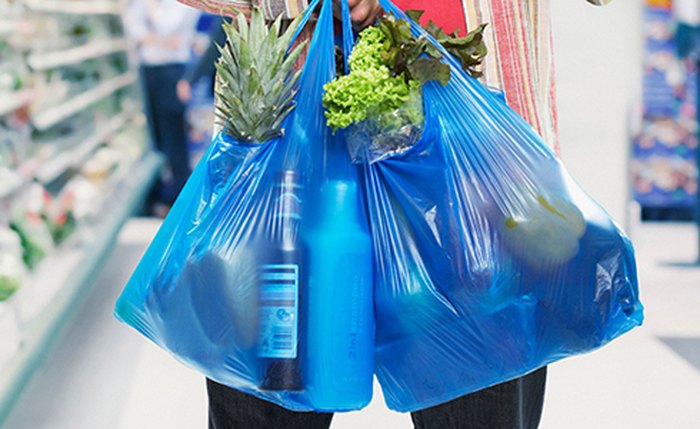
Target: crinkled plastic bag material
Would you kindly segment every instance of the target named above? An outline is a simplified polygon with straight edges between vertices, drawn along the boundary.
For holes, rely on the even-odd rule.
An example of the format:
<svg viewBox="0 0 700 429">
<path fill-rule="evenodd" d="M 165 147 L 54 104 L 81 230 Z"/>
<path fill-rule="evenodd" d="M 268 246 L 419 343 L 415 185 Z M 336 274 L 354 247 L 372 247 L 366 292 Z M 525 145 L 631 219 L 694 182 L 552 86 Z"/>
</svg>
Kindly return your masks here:
<svg viewBox="0 0 700 429">
<path fill-rule="evenodd" d="M 376 350 L 376 372 L 389 407 L 399 411 L 411 411 L 432 406 L 529 373 L 556 360 L 598 348 L 642 323 L 643 310 L 638 298 L 637 274 L 632 244 L 607 214 L 573 180 L 528 123 L 507 106 L 501 98 L 464 73 L 455 59 L 445 53 L 453 74 L 446 87 L 432 81 L 423 87 L 426 117 L 422 138 L 408 152 L 362 166 L 376 260 L 375 306 L 377 327 Z M 380 1 L 387 11 L 408 20 L 399 9 L 384 0 Z M 412 30 L 439 45 L 414 22 Z"/>
<path fill-rule="evenodd" d="M 408 102 L 400 109 L 379 115 L 370 115 L 371 119 L 367 119 L 358 124 L 351 125 L 345 132 L 345 136 L 349 153 L 353 163 L 372 163 L 405 153 L 413 147 L 421 137 L 423 120 L 423 106 L 422 91 L 414 89 Z M 410 119 L 416 115 L 421 118 L 419 122 L 414 122 Z M 405 112 L 410 109 L 410 114 Z"/>
<path fill-rule="evenodd" d="M 315 29 L 296 95 L 296 108 L 286 121 L 284 137 L 259 144 L 245 144 L 220 133 L 201 160 L 127 285 L 116 306 L 115 315 L 192 368 L 218 382 L 293 410 L 347 411 L 361 408 L 371 401 L 373 376 L 372 265 L 370 236 L 362 241 L 362 222 L 367 233 L 366 216 L 360 218 L 353 238 L 344 237 L 333 224 L 325 226 L 345 247 L 339 250 L 357 260 L 357 272 L 369 278 L 365 290 L 353 290 L 352 349 L 357 360 L 336 370 L 328 353 L 333 333 L 313 334 L 335 324 L 320 319 L 333 317 L 332 308 L 310 311 L 314 317 L 306 317 L 310 310 L 324 306 L 317 301 L 334 293 L 326 287 L 317 292 L 309 292 L 309 272 L 321 277 L 334 275 L 331 256 L 309 251 L 309 241 L 318 217 L 321 190 L 332 185 L 360 212 L 361 204 L 357 187 L 357 172 L 342 145 L 326 126 L 321 103 L 323 85 L 334 77 L 335 68 L 332 2 L 324 3 Z M 327 387 L 350 372 L 355 391 L 341 398 L 345 385 Z M 322 252 L 333 244 L 319 236 L 312 243 Z M 305 22 L 320 1 L 316 0 L 308 9 Z M 351 252 L 352 245 L 367 252 Z M 308 269 L 312 261 L 317 269 Z"/>
</svg>

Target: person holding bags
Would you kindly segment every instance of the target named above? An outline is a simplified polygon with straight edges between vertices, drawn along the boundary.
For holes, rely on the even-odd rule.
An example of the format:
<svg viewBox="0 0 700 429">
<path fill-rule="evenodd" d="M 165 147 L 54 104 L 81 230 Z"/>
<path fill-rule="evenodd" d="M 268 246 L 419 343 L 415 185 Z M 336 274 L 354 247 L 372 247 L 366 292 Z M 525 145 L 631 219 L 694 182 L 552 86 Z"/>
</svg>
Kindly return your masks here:
<svg viewBox="0 0 700 429">
<path fill-rule="evenodd" d="M 550 32 L 546 0 L 526 0 L 518 3 L 494 0 L 469 0 L 467 5 L 461 0 L 426 1 L 422 0 L 396 0 L 395 4 L 405 10 L 415 9 L 424 10 L 423 21 L 432 20 L 448 33 L 459 29 L 461 34 L 483 22 L 489 22 L 492 31 L 487 31 L 489 51 L 484 69 L 483 82 L 490 86 L 505 89 L 505 95 L 514 108 L 531 122 L 551 146 L 557 148 L 553 83 L 553 67 L 550 37 L 539 37 Z M 535 429 L 539 424 L 544 400 L 546 367 L 522 378 L 507 382 L 430 409 L 414 412 L 412 418 L 417 429 L 475 428 L 506 429 Z M 229 429 L 241 427 L 253 429 L 279 427 L 313 429 L 329 428 L 332 417 L 330 413 L 296 413 L 207 379 L 210 410 L 210 429 Z M 189 5 L 216 13 L 234 8 L 245 14 L 254 6 L 261 7 L 270 21 L 280 15 L 293 19 L 308 6 L 307 0 L 268 0 L 222 1 L 179 0 Z M 347 0 L 353 24 L 358 28 L 364 28 L 372 23 L 381 9 L 378 0 Z M 525 25 L 522 12 L 532 10 L 537 22 L 529 22 L 526 37 L 514 39 L 494 35 L 497 30 L 517 25 L 521 30 Z M 524 62 L 517 53 L 522 49 L 531 51 Z M 531 53 L 536 51 L 542 52 L 536 59 Z M 546 46 L 541 46 L 541 40 L 546 40 Z"/>
<path fill-rule="evenodd" d="M 449 34 L 457 30 L 462 35 L 484 23 L 489 23 L 484 37 L 489 50 L 480 82 L 503 93 L 508 105 L 529 123 L 545 144 L 557 151 L 552 52 L 547 0 L 443 0 L 439 1 L 397 0 L 395 4 L 403 10 L 423 10 L 421 24 L 432 21 Z M 291 353 L 267 352 L 273 344 L 303 344 L 296 339 L 296 332 L 310 328 L 296 324 L 295 316 L 303 306 L 313 305 L 313 297 L 299 295 L 299 283 L 307 280 L 298 273 L 308 252 L 294 240 L 303 220 L 300 208 L 307 194 L 297 172 L 287 169 L 275 185 L 274 207 L 278 207 L 271 221 L 279 238 L 279 254 L 277 259 L 264 262 L 260 296 L 263 303 L 259 310 L 284 320 L 277 325 L 263 326 L 266 373 L 261 390 L 288 390 L 294 403 L 294 391 L 301 391 L 298 370 L 308 356 Z M 539 426 L 544 399 L 546 370 L 545 365 L 521 377 L 462 396 L 437 405 L 414 411 L 410 414 L 416 429 L 534 429 Z M 279 428 L 329 429 L 333 413 L 294 411 L 207 378 L 210 429 L 256 428 Z M 260 6 L 270 21 L 279 15 L 292 20 L 308 8 L 306 0 L 178 0 L 192 6 L 215 13 L 237 11 L 246 15 L 254 6 Z M 354 213 L 358 192 L 349 182 L 329 180 L 326 188 L 320 190 L 323 207 L 339 206 L 338 211 L 327 211 L 333 220 L 319 223 L 328 250 L 333 247 L 330 237 L 341 232 L 332 222 L 340 222 L 338 214 Z M 356 30 L 371 25 L 383 9 L 378 0 L 348 0 L 349 13 Z M 368 255 L 369 240 L 364 238 L 361 224 L 353 234 L 353 260 Z M 566 216 L 544 196 L 538 196 L 537 204 L 556 221 Z M 318 270 L 318 264 L 314 276 L 332 278 L 334 270 Z M 320 351 L 336 346 L 331 341 L 315 346 Z M 520 221 L 513 218 L 506 222 L 508 228 L 517 228 Z M 228 333 L 225 326 L 207 332 L 220 332 L 223 339 Z M 277 377 L 284 377 L 289 383 L 269 383 Z M 341 221 L 348 223 L 355 222 L 358 217 L 354 214 Z M 236 102 L 224 100 L 228 108 L 235 109 Z M 347 290 L 349 302 L 358 295 Z M 344 309 L 329 309 L 328 320 L 333 317 L 332 311 Z M 243 178 L 243 186 L 255 187 Z M 599 5 L 606 0 L 588 0 Z M 299 131 L 294 121 L 291 132 Z M 294 257 L 283 256 L 293 250 Z M 330 17 L 330 10 L 325 7 L 326 17 Z M 313 276 L 309 290 L 313 294 Z M 212 311 L 216 310 L 216 303 L 212 302 Z M 222 194 L 220 198 L 235 198 Z M 260 149 L 263 157 L 267 149 Z M 325 328 L 315 325 L 310 329 Z M 346 276 L 336 271 L 336 276 Z M 324 407 L 306 408 L 319 410 Z"/>
</svg>

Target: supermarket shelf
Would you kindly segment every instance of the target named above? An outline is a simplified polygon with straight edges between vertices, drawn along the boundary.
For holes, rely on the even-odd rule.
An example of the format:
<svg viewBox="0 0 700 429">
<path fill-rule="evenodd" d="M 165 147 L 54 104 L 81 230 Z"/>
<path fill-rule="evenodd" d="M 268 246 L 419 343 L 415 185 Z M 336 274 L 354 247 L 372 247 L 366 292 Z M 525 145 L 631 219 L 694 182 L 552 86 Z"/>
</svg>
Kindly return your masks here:
<svg viewBox="0 0 700 429">
<path fill-rule="evenodd" d="M 102 83 L 91 89 L 76 96 L 65 102 L 39 113 L 33 117 L 33 123 L 39 129 L 46 129 L 59 123 L 69 117 L 79 112 L 110 95 L 118 90 L 131 84 L 136 81 L 136 76 L 132 71 Z"/>
<path fill-rule="evenodd" d="M 44 53 L 35 53 L 30 55 L 28 59 L 28 63 L 31 68 L 36 71 L 46 70 L 52 68 L 81 62 L 90 59 L 118 52 L 127 50 L 128 46 L 126 39 L 116 39 L 114 40 L 99 40 L 80 46 L 54 52 Z"/>
<path fill-rule="evenodd" d="M 0 302 L 0 321 L 2 321 L 5 317 L 9 315 L 12 310 L 8 302 Z"/>
<path fill-rule="evenodd" d="M 160 156 L 150 153 L 130 169 L 125 180 L 112 190 L 113 195 L 107 198 L 103 212 L 105 216 L 96 224 L 77 231 L 83 238 L 82 245 L 69 248 L 64 254 L 54 256 L 50 266 L 44 266 L 40 278 L 33 278 L 17 292 L 30 292 L 41 293 L 46 284 L 60 285 L 58 292 L 50 298 L 50 304 L 24 325 L 22 333 L 24 340 L 16 354 L 4 365 L 0 375 L 0 426 L 5 422 L 15 404 L 32 376 L 41 366 L 52 350 L 60 333 L 72 317 L 93 284 L 91 280 L 104 262 L 116 240 L 118 232 L 129 217 L 138 207 L 156 176 L 161 163 Z"/>
<path fill-rule="evenodd" d="M 27 7 L 33 11 L 38 12 L 46 12 L 68 14 L 87 14 L 91 15 L 108 14 L 120 14 L 121 10 L 118 1 L 109 1 L 99 0 L 95 1 L 81 0 L 26 0 Z"/>
<path fill-rule="evenodd" d="M 81 165 L 94 151 L 98 147 L 127 124 L 133 117 L 133 112 L 124 111 L 111 119 L 83 142 L 72 150 L 60 153 L 54 157 L 42 162 L 34 158 L 25 161 L 18 169 L 21 181 L 3 190 L 0 194 L 0 200 L 11 197 L 35 179 L 44 184 L 50 183 L 70 168 Z"/>
<path fill-rule="evenodd" d="M 25 34 L 33 29 L 32 21 L 25 19 L 20 18 L 16 17 L 8 17 L 0 18 L 0 36 L 15 36 L 19 34 L 21 35 Z"/>
<path fill-rule="evenodd" d="M 5 99 L 0 99 L 0 116 L 5 115 L 11 113 L 24 106 L 28 104 L 31 100 L 31 91 L 26 89 L 18 91 L 5 95 Z"/>
<path fill-rule="evenodd" d="M 3 188 L 0 192 L 0 202 L 5 199 L 15 194 L 23 185 L 23 181 L 19 178 L 14 178 L 16 179 L 11 180 L 9 186 L 7 183 L 3 184 Z M 2 180 L 7 180 L 6 178 Z"/>
<path fill-rule="evenodd" d="M 125 126 L 132 116 L 131 112 L 123 112 L 111 119 L 81 144 L 71 150 L 60 153 L 58 156 L 49 161 L 39 169 L 35 176 L 38 181 L 45 184 L 52 182 L 71 167 L 82 165 L 88 156 L 93 153 L 96 148 Z"/>
<path fill-rule="evenodd" d="M 16 28 L 16 25 L 11 21 L 4 19 L 0 19 L 0 36 L 3 36 L 7 34 L 11 34 Z"/>
</svg>

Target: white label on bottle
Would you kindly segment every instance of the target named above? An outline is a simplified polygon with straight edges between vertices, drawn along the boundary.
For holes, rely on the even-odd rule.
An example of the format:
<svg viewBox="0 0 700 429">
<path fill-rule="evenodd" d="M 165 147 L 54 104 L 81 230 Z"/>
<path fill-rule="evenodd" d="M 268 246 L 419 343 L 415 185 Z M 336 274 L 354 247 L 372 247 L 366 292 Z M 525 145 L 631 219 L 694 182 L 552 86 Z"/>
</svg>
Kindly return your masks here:
<svg viewBox="0 0 700 429">
<path fill-rule="evenodd" d="M 262 265 L 260 301 L 260 334 L 258 348 L 258 357 L 271 358 L 293 359 L 297 357 L 298 327 L 299 266 L 295 264 Z"/>
</svg>

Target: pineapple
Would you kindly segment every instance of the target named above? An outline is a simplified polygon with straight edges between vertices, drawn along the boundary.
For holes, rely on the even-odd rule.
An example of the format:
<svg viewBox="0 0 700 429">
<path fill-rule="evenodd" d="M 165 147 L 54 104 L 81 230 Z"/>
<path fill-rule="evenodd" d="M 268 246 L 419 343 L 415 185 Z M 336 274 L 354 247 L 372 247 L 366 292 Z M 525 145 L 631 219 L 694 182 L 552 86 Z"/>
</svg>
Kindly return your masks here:
<svg viewBox="0 0 700 429">
<path fill-rule="evenodd" d="M 280 16 L 268 29 L 261 9 L 256 7 L 252 11 L 248 22 L 243 14 L 239 14 L 229 23 L 224 24 L 227 40 L 224 46 L 219 48 L 221 55 L 216 65 L 217 70 L 216 109 L 217 126 L 225 133 L 242 142 L 253 143 L 261 143 L 280 136 L 284 133 L 282 126 L 285 119 L 295 107 L 294 98 L 301 71 L 295 69 L 295 64 L 305 46 L 303 42 L 290 50 L 289 45 L 298 26 L 300 18 L 295 19 L 287 29 L 282 30 L 282 21 Z"/>
</svg>

